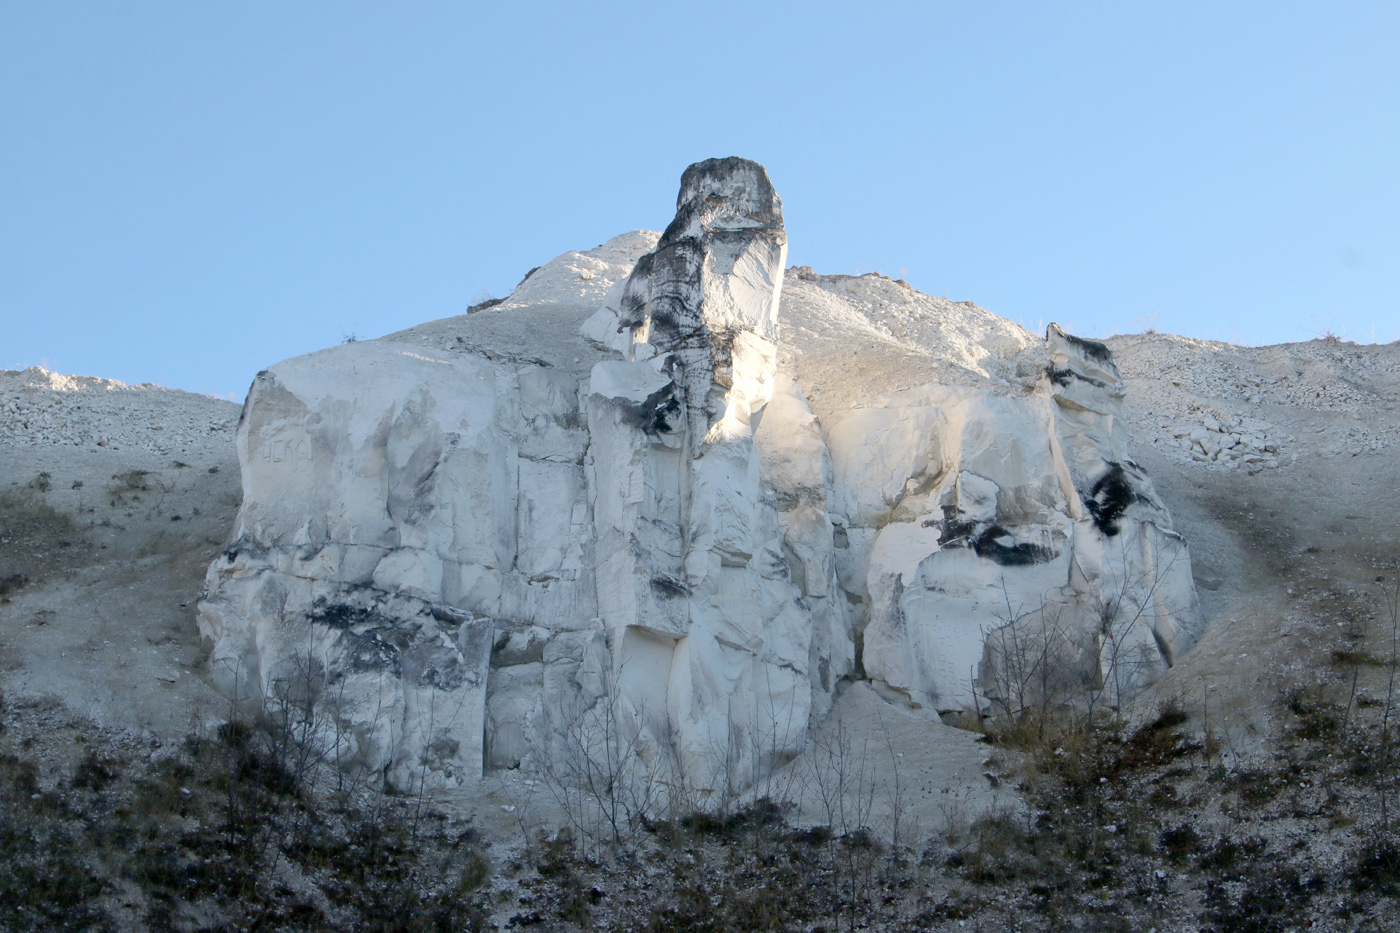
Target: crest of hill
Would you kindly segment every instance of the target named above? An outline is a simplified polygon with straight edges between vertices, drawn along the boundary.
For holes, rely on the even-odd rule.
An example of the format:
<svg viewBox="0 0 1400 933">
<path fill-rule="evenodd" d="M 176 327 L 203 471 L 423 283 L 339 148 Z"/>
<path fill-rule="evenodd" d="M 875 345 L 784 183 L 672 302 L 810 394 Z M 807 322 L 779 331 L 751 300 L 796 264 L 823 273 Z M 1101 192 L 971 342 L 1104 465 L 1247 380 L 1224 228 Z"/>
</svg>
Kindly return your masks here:
<svg viewBox="0 0 1400 933">
<path fill-rule="evenodd" d="M 796 266 L 786 271 L 780 302 L 779 368 L 804 388 L 815 411 L 829 413 L 862 404 L 929 381 L 955 385 L 1029 387 L 1049 362 L 1041 340 L 1020 326 L 972 304 L 927 295 L 877 273 L 858 276 L 817 274 L 809 267 Z M 581 376 L 610 353 L 579 336 L 579 325 L 599 308 L 611 303 L 639 257 L 655 248 L 660 233 L 639 230 L 619 235 L 589 251 L 569 251 L 527 274 L 509 297 L 474 306 L 468 313 L 422 324 L 385 336 L 382 340 L 543 364 Z"/>
<path fill-rule="evenodd" d="M 175 453 L 190 457 L 203 456 L 230 444 L 240 411 L 238 403 L 147 383 L 131 386 L 112 379 L 54 373 L 39 366 L 21 370 L 0 370 L 0 443 L 21 446 L 72 446 L 86 449 L 136 447 L 161 455 Z"/>
<path fill-rule="evenodd" d="M 804 388 L 815 411 L 826 413 L 860 405 L 902 390 L 930 383 L 1029 388 L 1050 362 L 1042 340 L 1020 326 L 968 302 L 957 302 L 920 293 L 904 283 L 875 273 L 858 276 L 817 274 L 809 267 L 793 267 L 785 276 L 780 307 L 779 367 Z"/>
<path fill-rule="evenodd" d="M 1258 404 L 1266 401 L 1306 410 L 1350 413 L 1393 404 L 1396 385 L 1400 380 L 1400 364 L 1395 353 L 1400 343 L 1363 345 L 1330 339 L 1252 347 L 1166 334 L 1119 335 L 1108 340 L 1121 369 L 1126 367 L 1138 378 L 1161 382 L 1156 390 L 1226 398 L 1239 393 L 1245 402 Z"/>
<path fill-rule="evenodd" d="M 41 366 L 32 366 L 22 370 L 0 370 L 0 391 L 5 391 L 7 395 L 17 394 L 17 390 L 47 390 L 65 392 L 88 391 L 117 391 L 132 388 L 119 381 L 100 377 L 68 375 L 50 371 Z M 154 388 L 149 384 L 142 384 L 136 388 Z"/>
<path fill-rule="evenodd" d="M 568 251 L 528 273 L 507 298 L 475 305 L 468 313 L 421 324 L 380 338 L 386 341 L 413 344 L 451 352 L 464 352 L 543 364 L 581 375 L 606 356 L 579 335 L 579 324 L 603 304 L 610 289 L 625 281 L 639 257 L 655 248 L 660 233 L 638 230 L 616 236 L 589 251 Z"/>
<path fill-rule="evenodd" d="M 1400 343 L 1363 345 L 1331 339 L 1253 347 L 1166 334 L 1118 335 L 1107 340 L 1120 371 L 1131 387 L 1123 412 L 1126 424 L 1139 445 L 1153 445 L 1167 458 L 1213 470 L 1272 468 L 1296 463 L 1300 457 L 1334 458 L 1392 451 L 1400 442 L 1400 425 L 1393 414 L 1400 408 Z"/>
</svg>

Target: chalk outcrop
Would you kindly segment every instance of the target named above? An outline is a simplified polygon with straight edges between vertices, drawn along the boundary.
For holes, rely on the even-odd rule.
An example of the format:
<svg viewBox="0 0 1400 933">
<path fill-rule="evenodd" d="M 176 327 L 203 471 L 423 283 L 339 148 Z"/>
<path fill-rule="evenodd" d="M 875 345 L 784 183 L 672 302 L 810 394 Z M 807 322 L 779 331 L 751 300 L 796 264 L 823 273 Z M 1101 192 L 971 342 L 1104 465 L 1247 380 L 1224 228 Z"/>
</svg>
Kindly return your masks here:
<svg viewBox="0 0 1400 933">
<path fill-rule="evenodd" d="M 1154 680 L 1199 635 L 1199 617 L 1186 549 L 1141 468 L 1131 460 L 1116 420 L 1123 387 L 1104 345 L 1071 337 L 1051 325 L 1046 343 L 1052 360 L 1045 376 L 1027 393 L 928 385 L 896 394 L 877 407 L 854 410 L 834 422 L 830 434 L 838 488 L 844 495 L 848 550 L 842 586 L 869 599 L 863 654 L 865 671 L 877 688 L 941 710 L 980 706 L 1006 712 L 1082 686 L 1107 692 L 1115 701 Z"/>
<path fill-rule="evenodd" d="M 1200 633 L 1187 550 L 1117 424 L 1122 385 L 1107 348 L 1051 329 L 1044 341 L 973 306 L 934 299 L 882 277 L 825 277 L 797 269 L 785 289 L 786 242 L 781 203 L 761 165 L 725 158 L 692 165 L 683 175 L 675 219 L 663 234 L 629 233 L 587 253 L 570 253 L 531 273 L 508 300 L 463 316 L 285 361 L 257 376 L 237 434 L 245 495 L 231 547 L 211 566 L 199 617 L 222 688 L 245 703 L 323 705 L 323 740 L 339 762 L 400 783 L 466 784 L 492 768 L 585 772 L 597 761 L 699 803 L 749 785 L 799 753 L 843 683 L 866 678 L 888 700 L 941 711 L 1004 711 L 1084 688 L 1125 698 L 1159 675 Z"/>
</svg>

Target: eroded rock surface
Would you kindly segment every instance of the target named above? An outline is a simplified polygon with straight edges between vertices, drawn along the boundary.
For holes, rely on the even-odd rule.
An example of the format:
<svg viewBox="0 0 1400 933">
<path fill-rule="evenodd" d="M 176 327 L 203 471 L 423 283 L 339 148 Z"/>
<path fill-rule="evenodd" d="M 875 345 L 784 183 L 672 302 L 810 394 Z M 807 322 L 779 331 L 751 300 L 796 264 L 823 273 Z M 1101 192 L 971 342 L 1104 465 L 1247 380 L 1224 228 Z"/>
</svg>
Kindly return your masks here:
<svg viewBox="0 0 1400 933">
<path fill-rule="evenodd" d="M 222 688 L 252 704 L 323 706 L 322 739 L 342 766 L 366 769 L 398 783 L 467 784 L 489 769 L 522 767 L 580 776 L 602 761 L 612 779 L 641 781 L 701 804 L 744 789 L 800 753 L 845 683 L 866 679 L 885 699 L 934 712 L 1001 712 L 1084 689 L 1118 700 L 1159 676 L 1197 637 L 1201 625 L 1186 548 L 1118 426 L 1123 387 L 1107 347 L 1051 329 L 1044 341 L 974 306 L 931 298 L 880 276 L 786 275 L 782 205 L 761 165 L 732 157 L 692 165 L 683 175 L 675 219 L 662 235 L 634 232 L 534 270 L 508 300 L 471 314 L 285 361 L 257 376 L 238 431 L 244 495 L 233 546 L 211 566 L 199 618 Z"/>
</svg>

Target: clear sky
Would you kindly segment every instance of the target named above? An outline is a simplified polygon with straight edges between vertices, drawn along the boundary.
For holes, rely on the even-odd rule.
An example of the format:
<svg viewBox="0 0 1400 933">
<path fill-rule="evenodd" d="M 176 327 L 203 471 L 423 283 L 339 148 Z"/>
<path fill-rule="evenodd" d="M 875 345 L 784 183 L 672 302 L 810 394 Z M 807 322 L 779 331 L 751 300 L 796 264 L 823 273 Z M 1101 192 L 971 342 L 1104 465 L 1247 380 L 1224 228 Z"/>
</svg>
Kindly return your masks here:
<svg viewBox="0 0 1400 933">
<path fill-rule="evenodd" d="M 683 167 L 708 156 L 741 155 L 764 163 L 784 200 L 792 261 L 827 273 L 884 272 L 927 292 L 976 303 L 1033 329 L 1052 320 L 1086 336 L 1156 329 L 1251 344 L 1302 340 L 1328 333 L 1368 343 L 1400 338 L 1400 3 L 1076 3 L 653 3 L 63 2 L 6 0 L 0 7 L 0 368 L 29 365 L 241 397 L 257 370 L 285 357 L 459 313 L 484 291 L 504 296 L 531 266 L 631 229 L 665 227 Z"/>
</svg>

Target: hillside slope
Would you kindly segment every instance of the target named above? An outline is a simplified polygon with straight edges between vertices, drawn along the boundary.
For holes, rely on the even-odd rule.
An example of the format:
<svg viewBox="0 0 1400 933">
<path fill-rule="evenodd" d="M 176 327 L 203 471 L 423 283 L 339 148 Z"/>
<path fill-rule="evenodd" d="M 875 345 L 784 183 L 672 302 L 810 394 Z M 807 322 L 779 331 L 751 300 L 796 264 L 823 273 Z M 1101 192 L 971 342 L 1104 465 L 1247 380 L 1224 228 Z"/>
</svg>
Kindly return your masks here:
<svg viewBox="0 0 1400 933">
<path fill-rule="evenodd" d="M 1249 349 L 1164 335 L 1131 335 L 1108 340 L 1128 389 L 1122 415 L 1140 461 L 1189 542 L 1207 628 L 1200 642 L 1125 711 L 1132 723 L 1151 723 L 1165 707 L 1181 710 L 1184 757 L 1123 772 L 1123 793 L 1177 799 L 1150 817 L 1163 834 L 1189 826 L 1200 852 L 1172 861 L 1176 835 L 1149 842 L 1170 908 L 1149 906 L 1152 894 L 1118 892 L 1120 913 L 1167 928 L 1282 929 L 1294 923 L 1336 929 L 1385 928 L 1400 870 L 1375 843 L 1385 793 L 1357 762 L 1391 754 L 1383 718 L 1393 707 L 1394 620 L 1385 601 L 1400 571 L 1400 348 L 1325 341 Z M 62 789 L 89 744 L 112 741 L 166 755 L 191 728 L 206 727 L 228 714 L 227 702 L 212 690 L 192 614 L 207 564 L 224 548 L 240 496 L 233 438 L 238 406 L 196 395 L 31 370 L 0 373 L 0 685 L 5 698 L 3 742 L 37 764 L 40 787 Z M 814 306 L 840 291 L 845 301 L 794 326 L 784 366 L 808 387 L 818 416 L 899 384 L 902 372 L 926 364 L 979 379 L 993 371 L 1009 381 L 1039 364 L 1034 340 L 1011 324 L 982 329 L 980 308 L 955 310 L 876 276 L 848 279 L 792 270 L 791 300 Z M 1005 749 L 985 767 L 986 747 L 958 738 L 925 761 L 890 748 L 845 745 L 849 772 L 868 776 L 895 766 L 925 798 L 903 808 L 925 839 L 940 840 L 993 802 L 988 783 L 1018 784 L 1016 755 Z M 520 833 L 559 825 L 567 811 L 529 781 L 505 776 L 438 802 L 474 814 L 498 845 L 497 864 L 524 857 Z M 967 882 L 960 868 L 922 881 L 939 907 L 921 923 L 940 928 L 977 915 L 999 924 L 1036 919 L 1034 879 Z M 831 722 L 881 722 L 878 698 L 858 690 Z M 1220 881 L 1214 875 L 1230 840 L 1253 840 L 1260 855 Z M 844 348 L 820 329 L 855 306 L 863 341 Z M 901 714 L 885 733 L 911 743 L 946 728 Z M 498 895 L 527 898 L 527 877 L 502 870 Z M 846 352 L 869 360 L 857 378 L 836 378 L 837 360 Z M 604 872 L 596 884 L 620 905 L 630 882 Z M 807 827 L 828 822 L 811 794 L 794 818 Z M 978 844 L 964 838 L 956 860 L 978 866 Z M 1291 883 L 1272 873 L 1280 866 L 1302 866 Z M 1023 792 L 1032 809 L 1044 803 L 1030 781 Z M 507 905 L 501 923 L 523 908 Z"/>
</svg>

